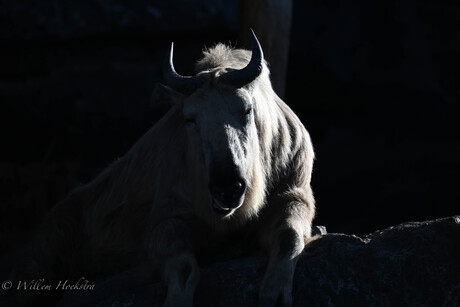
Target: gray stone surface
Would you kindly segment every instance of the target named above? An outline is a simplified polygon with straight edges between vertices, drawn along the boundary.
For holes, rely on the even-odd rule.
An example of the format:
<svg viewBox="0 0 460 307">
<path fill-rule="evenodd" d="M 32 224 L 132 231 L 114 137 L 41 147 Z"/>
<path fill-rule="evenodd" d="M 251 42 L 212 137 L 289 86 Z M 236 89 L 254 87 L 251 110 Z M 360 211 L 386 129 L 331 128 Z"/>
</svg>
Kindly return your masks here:
<svg viewBox="0 0 460 307">
<path fill-rule="evenodd" d="M 294 306 L 458 306 L 460 299 L 460 215 L 426 222 L 410 222 L 389 228 L 361 237 L 346 234 L 332 233 L 321 236 L 307 248 L 299 261 L 294 279 Z M 196 292 L 195 306 L 255 306 L 258 288 L 264 272 L 265 261 L 263 258 L 249 257 L 214 264 L 202 269 L 201 281 Z M 165 287 L 161 282 L 151 283 L 141 281 L 135 271 L 128 271 L 96 285 L 96 290 L 85 295 L 75 292 L 65 294 L 59 306 L 161 306 L 165 296 Z"/>
</svg>

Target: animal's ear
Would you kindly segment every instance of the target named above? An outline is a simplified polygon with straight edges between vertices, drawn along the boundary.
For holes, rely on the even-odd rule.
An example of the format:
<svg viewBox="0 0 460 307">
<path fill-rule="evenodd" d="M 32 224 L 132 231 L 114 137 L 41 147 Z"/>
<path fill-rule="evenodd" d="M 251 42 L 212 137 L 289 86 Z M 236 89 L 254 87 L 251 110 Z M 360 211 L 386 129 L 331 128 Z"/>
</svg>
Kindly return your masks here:
<svg viewBox="0 0 460 307">
<path fill-rule="evenodd" d="M 150 101 L 151 106 L 164 105 L 170 105 L 170 106 L 178 104 L 182 102 L 185 97 L 186 96 L 182 94 L 167 86 L 160 83 L 157 83 L 153 91 L 151 98 L 151 103 Z"/>
</svg>

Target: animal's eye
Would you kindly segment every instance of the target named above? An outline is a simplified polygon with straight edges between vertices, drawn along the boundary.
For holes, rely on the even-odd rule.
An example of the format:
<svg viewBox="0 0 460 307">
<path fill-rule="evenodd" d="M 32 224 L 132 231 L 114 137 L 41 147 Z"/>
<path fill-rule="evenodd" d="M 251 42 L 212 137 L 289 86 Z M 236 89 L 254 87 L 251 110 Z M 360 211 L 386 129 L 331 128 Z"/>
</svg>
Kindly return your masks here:
<svg viewBox="0 0 460 307">
<path fill-rule="evenodd" d="M 196 123 L 195 119 L 191 118 L 187 118 L 185 119 L 186 125 L 187 125 L 191 126 L 196 124 Z"/>
<path fill-rule="evenodd" d="M 244 115 L 247 116 L 251 114 L 252 112 L 252 107 L 249 107 L 249 108 L 245 110 Z"/>
</svg>

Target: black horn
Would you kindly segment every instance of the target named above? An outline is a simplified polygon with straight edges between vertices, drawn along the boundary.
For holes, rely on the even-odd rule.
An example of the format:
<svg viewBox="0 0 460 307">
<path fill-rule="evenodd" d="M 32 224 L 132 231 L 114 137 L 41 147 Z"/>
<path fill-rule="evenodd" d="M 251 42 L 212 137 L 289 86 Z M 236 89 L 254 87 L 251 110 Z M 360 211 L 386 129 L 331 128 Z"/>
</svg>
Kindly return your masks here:
<svg viewBox="0 0 460 307">
<path fill-rule="evenodd" d="M 252 55 L 250 61 L 247 66 L 239 70 L 232 71 L 225 74 L 220 77 L 220 81 L 225 84 L 232 85 L 236 87 L 241 87 L 248 84 L 254 80 L 259 76 L 262 71 L 263 65 L 263 52 L 260 44 L 257 38 L 252 29 L 251 28 L 252 48 Z"/>
<path fill-rule="evenodd" d="M 177 73 L 174 67 L 173 60 L 173 54 L 174 44 L 172 41 L 170 49 L 169 56 L 165 58 L 164 65 L 163 73 L 166 84 L 177 90 L 181 92 L 190 93 L 196 89 L 203 84 L 204 80 L 202 77 L 196 76 L 183 76 Z"/>
</svg>

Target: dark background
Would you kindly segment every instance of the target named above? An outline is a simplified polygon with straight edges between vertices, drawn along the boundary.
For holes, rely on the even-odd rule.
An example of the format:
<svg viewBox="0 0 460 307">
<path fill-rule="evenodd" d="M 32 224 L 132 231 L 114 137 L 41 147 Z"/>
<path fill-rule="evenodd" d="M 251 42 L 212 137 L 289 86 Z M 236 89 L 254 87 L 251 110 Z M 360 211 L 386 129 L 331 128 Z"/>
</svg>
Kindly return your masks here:
<svg viewBox="0 0 460 307">
<path fill-rule="evenodd" d="M 405 221 L 432 219 L 459 213 L 459 163 L 460 151 L 458 114 L 460 70 L 460 4 L 456 1 L 415 1 L 399 0 L 377 1 L 296 1 L 294 7 L 286 95 L 286 101 L 297 113 L 311 134 L 317 157 L 312 181 L 318 208 L 316 223 L 327 226 L 330 232 L 366 233 Z M 238 17 L 237 1 L 184 1 L 131 1 L 127 4 L 121 0 L 55 1 L 47 0 L 23 2 L 0 0 L 0 115 L 2 127 L 0 171 L 0 243 L 4 251 L 21 241 L 36 228 L 45 213 L 74 187 L 88 182 L 116 158 L 122 156 L 165 112 L 150 105 L 150 98 L 155 82 L 162 82 L 161 63 L 171 41 L 176 41 L 176 69 L 183 74 L 189 74 L 203 47 L 218 42 L 230 42 L 237 45 Z"/>
</svg>

